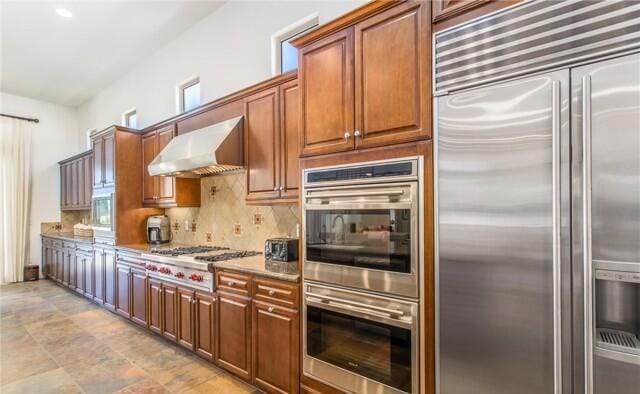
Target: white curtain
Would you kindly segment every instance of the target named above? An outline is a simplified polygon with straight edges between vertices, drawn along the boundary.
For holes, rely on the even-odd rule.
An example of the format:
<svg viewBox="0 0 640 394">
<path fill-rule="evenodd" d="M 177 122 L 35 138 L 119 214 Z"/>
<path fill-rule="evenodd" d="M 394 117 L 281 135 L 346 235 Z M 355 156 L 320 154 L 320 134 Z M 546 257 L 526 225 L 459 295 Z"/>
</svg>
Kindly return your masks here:
<svg viewBox="0 0 640 394">
<path fill-rule="evenodd" d="M 0 284 L 23 281 L 25 263 L 28 258 L 29 211 L 31 173 L 31 142 L 34 123 L 5 117 L 0 117 Z"/>
</svg>

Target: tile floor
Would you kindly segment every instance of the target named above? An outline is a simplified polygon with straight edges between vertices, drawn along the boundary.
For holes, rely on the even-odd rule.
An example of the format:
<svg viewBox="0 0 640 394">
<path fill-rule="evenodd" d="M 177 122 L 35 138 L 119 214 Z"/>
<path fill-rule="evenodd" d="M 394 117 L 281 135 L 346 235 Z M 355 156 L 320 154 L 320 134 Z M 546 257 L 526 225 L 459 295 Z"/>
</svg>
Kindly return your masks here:
<svg viewBox="0 0 640 394">
<path fill-rule="evenodd" d="M 0 286 L 0 390 L 1 394 L 20 393 L 169 393 L 258 393 L 255 388 L 233 377 L 215 366 L 114 314 L 104 310 L 87 300 L 47 280 Z"/>
</svg>

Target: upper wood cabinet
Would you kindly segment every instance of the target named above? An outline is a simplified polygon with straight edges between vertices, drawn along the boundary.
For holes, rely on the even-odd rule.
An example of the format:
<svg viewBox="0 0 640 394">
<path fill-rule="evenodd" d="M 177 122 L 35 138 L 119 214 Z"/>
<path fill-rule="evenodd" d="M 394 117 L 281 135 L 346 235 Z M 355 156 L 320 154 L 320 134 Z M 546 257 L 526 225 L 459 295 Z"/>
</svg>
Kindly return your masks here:
<svg viewBox="0 0 640 394">
<path fill-rule="evenodd" d="M 296 79 L 257 93 L 245 99 L 245 163 L 247 170 L 247 202 L 258 204 L 289 202 L 297 201 L 299 182 L 299 140 L 299 91 Z"/>
<path fill-rule="evenodd" d="M 299 53 L 299 75 L 301 99 L 301 128 L 302 132 L 301 147 L 303 155 L 314 155 L 348 150 L 353 149 L 354 115 L 353 42 L 353 27 L 331 35 L 302 48 Z"/>
<path fill-rule="evenodd" d="M 93 138 L 94 171 L 93 172 L 94 176 L 93 183 L 94 188 L 105 188 L 115 186 L 116 173 L 115 162 L 116 147 L 115 140 L 115 130 Z"/>
<path fill-rule="evenodd" d="M 156 176 L 150 176 L 148 172 L 148 166 L 172 139 L 175 135 L 175 125 L 170 125 L 146 133 L 142 138 L 142 199 L 144 207 L 157 207 L 161 208 L 172 207 L 195 207 L 200 206 L 200 183 L 199 179 L 192 179 Z"/>
<path fill-rule="evenodd" d="M 432 0 L 432 18 L 433 22 L 439 22 L 465 13 L 477 7 L 495 0 Z"/>
<path fill-rule="evenodd" d="M 91 150 L 59 162 L 60 168 L 60 204 L 61 210 L 87 210 L 91 209 L 91 201 L 93 182 L 92 183 L 93 167 L 93 155 Z"/>
<path fill-rule="evenodd" d="M 299 53 L 300 61 L 299 74 L 302 110 L 301 117 L 301 147 L 303 157 L 413 141 L 430 137 L 430 39 L 429 3 L 407 1 L 361 20 L 348 27 L 302 46 Z"/>
</svg>

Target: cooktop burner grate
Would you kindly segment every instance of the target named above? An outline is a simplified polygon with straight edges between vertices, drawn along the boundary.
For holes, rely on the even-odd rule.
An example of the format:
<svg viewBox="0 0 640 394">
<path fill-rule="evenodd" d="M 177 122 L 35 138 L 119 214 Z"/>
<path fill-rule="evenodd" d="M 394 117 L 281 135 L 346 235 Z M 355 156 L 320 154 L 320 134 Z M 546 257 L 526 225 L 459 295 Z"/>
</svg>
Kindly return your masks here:
<svg viewBox="0 0 640 394">
<path fill-rule="evenodd" d="M 263 254 L 261 252 L 249 251 L 241 251 L 237 252 L 231 252 L 215 255 L 195 256 L 195 260 L 201 260 L 211 262 L 228 260 L 254 256 Z"/>
<path fill-rule="evenodd" d="M 214 251 L 229 250 L 229 248 L 216 246 L 195 246 L 193 247 L 181 247 L 170 249 L 164 249 L 152 250 L 152 253 L 157 254 L 169 256 L 176 256 L 188 254 L 205 253 Z"/>
</svg>

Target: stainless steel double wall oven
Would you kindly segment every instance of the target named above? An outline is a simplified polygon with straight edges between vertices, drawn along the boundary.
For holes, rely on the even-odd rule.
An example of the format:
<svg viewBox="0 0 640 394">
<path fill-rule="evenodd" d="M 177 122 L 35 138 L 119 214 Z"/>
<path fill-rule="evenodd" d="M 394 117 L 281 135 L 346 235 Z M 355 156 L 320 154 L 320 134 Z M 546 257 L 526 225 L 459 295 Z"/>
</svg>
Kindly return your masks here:
<svg viewBox="0 0 640 394">
<path fill-rule="evenodd" d="M 421 157 L 405 158 L 307 170 L 303 172 L 303 226 L 305 233 L 303 240 L 304 278 L 304 373 L 341 389 L 354 392 L 398 393 L 419 391 L 420 312 L 422 263 L 423 161 Z"/>
</svg>

